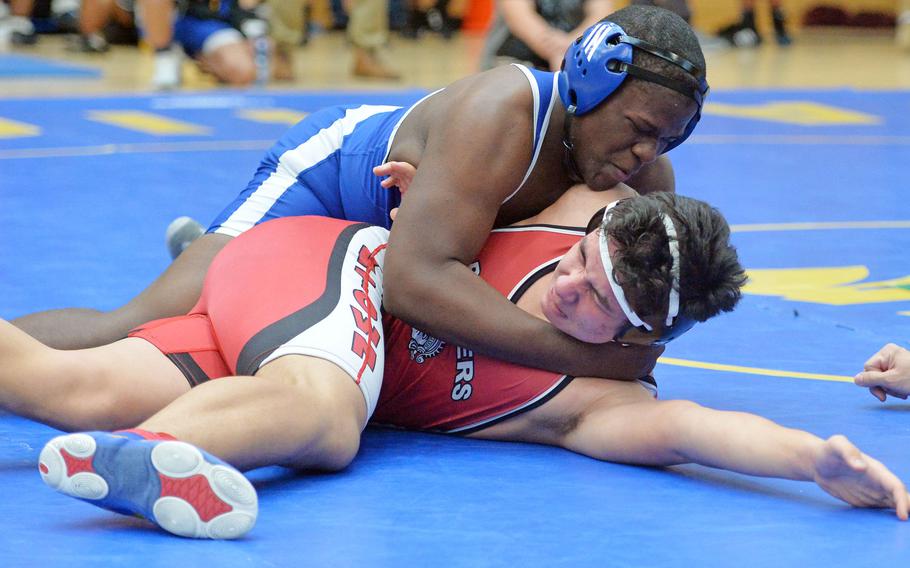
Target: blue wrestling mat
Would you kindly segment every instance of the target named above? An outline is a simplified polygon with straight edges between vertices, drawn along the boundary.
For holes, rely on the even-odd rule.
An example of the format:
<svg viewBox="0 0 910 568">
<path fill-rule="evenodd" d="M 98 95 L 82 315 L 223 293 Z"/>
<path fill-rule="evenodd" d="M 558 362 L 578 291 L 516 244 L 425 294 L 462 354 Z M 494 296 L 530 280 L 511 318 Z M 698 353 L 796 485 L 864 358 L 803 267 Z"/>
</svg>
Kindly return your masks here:
<svg viewBox="0 0 910 568">
<path fill-rule="evenodd" d="M 55 430 L 0 413 L 0 566 L 181 565 L 196 557 L 220 568 L 251 565 L 374 566 L 900 566 L 910 557 L 910 523 L 899 523 L 890 511 L 852 510 L 810 483 L 755 478 L 694 466 L 654 469 L 602 463 L 555 448 L 379 430 L 367 431 L 360 454 L 348 471 L 331 475 L 303 475 L 272 467 L 250 473 L 260 493 L 261 517 L 248 538 L 237 542 L 198 542 L 171 537 L 143 521 L 119 516 L 58 495 L 44 486 L 36 470 L 38 452 Z M 709 201 L 726 214 L 751 281 L 741 307 L 671 344 L 655 373 L 664 399 L 686 398 L 714 408 L 752 412 L 823 437 L 841 433 L 910 482 L 910 404 L 900 401 L 881 404 L 849 381 L 868 357 L 888 341 L 910 347 L 910 204 L 905 191 L 910 144 L 910 92 L 774 91 L 715 91 L 695 137 L 672 154 L 680 192 Z M 0 317 L 7 319 L 38 310 L 69 306 L 112 309 L 132 297 L 168 265 L 162 232 L 173 217 L 189 214 L 207 222 L 246 184 L 265 148 L 305 112 L 346 101 L 406 105 L 422 92 L 357 93 L 249 93 L 0 101 Z"/>
<path fill-rule="evenodd" d="M 92 67 L 60 62 L 34 56 L 14 54 L 0 54 L 0 79 L 15 79 L 52 76 L 62 78 L 93 78 L 102 76 L 100 70 Z"/>
</svg>

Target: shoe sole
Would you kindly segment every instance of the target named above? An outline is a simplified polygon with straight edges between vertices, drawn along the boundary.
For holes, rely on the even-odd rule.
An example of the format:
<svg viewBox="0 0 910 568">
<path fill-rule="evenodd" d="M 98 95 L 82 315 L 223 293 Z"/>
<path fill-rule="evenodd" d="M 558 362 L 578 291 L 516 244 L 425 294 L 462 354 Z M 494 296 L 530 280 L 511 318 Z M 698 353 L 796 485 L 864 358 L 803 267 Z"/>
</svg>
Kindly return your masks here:
<svg viewBox="0 0 910 568">
<path fill-rule="evenodd" d="M 136 509 L 169 533 L 185 537 L 219 539 L 234 539 L 244 536 L 254 526 L 258 512 L 258 501 L 255 489 L 249 481 L 236 470 L 222 465 L 209 463 L 198 449 L 189 444 L 176 441 L 163 441 L 151 448 L 149 459 L 161 482 L 161 495 L 149 506 L 145 503 L 135 503 Z M 86 434 L 71 434 L 55 438 L 45 445 L 39 457 L 39 471 L 46 484 L 61 493 L 91 502 L 105 499 L 110 494 L 110 483 L 94 471 L 93 460 L 98 447 L 95 439 Z"/>
</svg>

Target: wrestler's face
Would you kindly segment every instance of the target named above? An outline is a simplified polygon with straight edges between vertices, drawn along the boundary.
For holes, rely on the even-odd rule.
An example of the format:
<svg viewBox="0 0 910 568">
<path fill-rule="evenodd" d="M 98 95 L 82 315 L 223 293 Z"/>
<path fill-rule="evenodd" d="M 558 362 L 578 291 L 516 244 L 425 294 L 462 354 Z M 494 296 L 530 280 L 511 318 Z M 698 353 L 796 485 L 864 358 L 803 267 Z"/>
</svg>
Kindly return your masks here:
<svg viewBox="0 0 910 568">
<path fill-rule="evenodd" d="M 599 249 L 600 229 L 587 236 L 569 250 L 557 266 L 550 286 L 541 301 L 541 306 L 544 316 L 559 330 L 582 341 L 593 343 L 604 343 L 612 340 L 628 325 L 628 321 L 616 300 L 605 272 Z"/>
<path fill-rule="evenodd" d="M 585 183 L 595 191 L 605 190 L 627 180 L 644 165 L 654 161 L 672 140 L 683 135 L 689 122 L 697 111 L 697 104 L 687 97 L 660 86 L 638 81 L 629 81 L 603 103 L 588 113 L 573 119 L 569 137 L 574 147 L 574 157 Z"/>
</svg>

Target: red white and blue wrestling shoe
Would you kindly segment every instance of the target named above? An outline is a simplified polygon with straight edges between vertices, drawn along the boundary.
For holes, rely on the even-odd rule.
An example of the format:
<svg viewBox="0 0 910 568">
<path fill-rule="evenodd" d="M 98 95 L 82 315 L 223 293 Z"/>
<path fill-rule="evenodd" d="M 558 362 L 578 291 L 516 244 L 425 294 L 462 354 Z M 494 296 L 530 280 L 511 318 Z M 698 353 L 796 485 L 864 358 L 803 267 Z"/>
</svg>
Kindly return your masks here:
<svg viewBox="0 0 910 568">
<path fill-rule="evenodd" d="M 254 526 L 258 512 L 258 499 L 254 487 L 237 469 L 185 442 L 145 440 L 131 433 L 88 432 L 59 436 L 47 443 L 40 454 L 39 470 L 45 483 L 59 492 L 119 513 L 140 515 L 154 522 L 167 531 L 180 536 L 196 538 L 231 539 L 242 537 Z"/>
</svg>

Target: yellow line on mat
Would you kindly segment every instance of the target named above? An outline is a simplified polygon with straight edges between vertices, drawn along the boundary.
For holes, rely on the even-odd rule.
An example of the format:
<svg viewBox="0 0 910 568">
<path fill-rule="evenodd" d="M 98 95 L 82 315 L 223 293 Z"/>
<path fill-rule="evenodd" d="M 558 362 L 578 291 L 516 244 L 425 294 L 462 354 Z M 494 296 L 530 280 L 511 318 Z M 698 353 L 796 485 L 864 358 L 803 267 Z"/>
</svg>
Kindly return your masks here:
<svg viewBox="0 0 910 568">
<path fill-rule="evenodd" d="M 833 222 L 804 222 L 782 223 L 746 224 L 731 225 L 731 232 L 758 232 L 781 231 L 824 230 L 859 229 L 910 229 L 910 220 L 896 220 L 892 221 L 855 221 Z"/>
<path fill-rule="evenodd" d="M 711 370 L 769 376 L 794 378 L 812 380 L 820 380 L 842 382 L 853 382 L 853 377 L 836 375 L 788 371 L 744 366 L 712 363 L 666 357 L 662 357 L 658 359 L 658 363 L 670 365 Z"/>
</svg>

